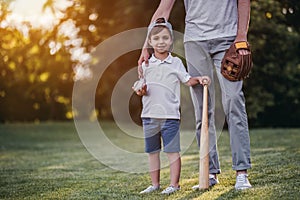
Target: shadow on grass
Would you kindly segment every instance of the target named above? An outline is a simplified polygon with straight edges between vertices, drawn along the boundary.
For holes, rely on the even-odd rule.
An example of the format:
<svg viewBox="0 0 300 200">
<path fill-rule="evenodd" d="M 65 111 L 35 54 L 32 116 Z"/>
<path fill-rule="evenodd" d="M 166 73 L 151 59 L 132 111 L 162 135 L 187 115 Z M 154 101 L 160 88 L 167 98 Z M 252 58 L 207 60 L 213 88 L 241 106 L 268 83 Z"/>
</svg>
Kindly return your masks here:
<svg viewBox="0 0 300 200">
<path fill-rule="evenodd" d="M 179 198 L 179 200 L 185 200 L 197 198 L 201 198 L 202 195 L 204 195 L 212 189 L 207 189 L 209 190 L 193 190 L 187 194 L 183 197 Z M 202 198 L 205 199 L 205 198 L 206 197 Z"/>
<path fill-rule="evenodd" d="M 243 191 L 236 191 L 233 187 L 232 189 L 222 194 L 217 198 L 215 199 L 217 200 L 232 199 L 238 199 L 238 198 L 241 194 L 242 193 L 246 191 L 247 190 Z"/>
</svg>

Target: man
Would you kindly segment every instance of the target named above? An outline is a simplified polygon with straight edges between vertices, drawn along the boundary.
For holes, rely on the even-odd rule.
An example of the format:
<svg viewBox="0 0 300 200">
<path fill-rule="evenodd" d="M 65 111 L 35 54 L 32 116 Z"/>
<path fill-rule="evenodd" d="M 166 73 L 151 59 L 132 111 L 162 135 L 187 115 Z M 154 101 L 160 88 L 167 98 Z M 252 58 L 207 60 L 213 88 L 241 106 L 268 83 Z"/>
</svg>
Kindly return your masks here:
<svg viewBox="0 0 300 200">
<path fill-rule="evenodd" d="M 243 82 L 239 81 L 233 82 L 228 80 L 220 73 L 221 61 L 226 51 L 233 42 L 247 41 L 247 35 L 250 16 L 250 0 L 239 0 L 235 1 L 231 0 L 214 1 L 210 0 L 184 0 L 185 8 L 186 12 L 184 40 L 185 53 L 188 67 L 188 71 L 191 76 L 209 76 L 213 83 L 213 71 L 215 67 L 222 94 L 222 101 L 230 136 L 230 141 L 232 153 L 232 167 L 236 172 L 236 181 L 235 188 L 238 190 L 252 188 L 248 180 L 247 169 L 251 169 L 250 152 L 250 143 L 247 114 L 246 112 L 244 95 L 242 89 Z M 215 105 L 213 84 L 211 84 L 209 89 L 210 93 L 209 102 L 209 125 L 210 143 L 209 184 L 212 186 L 218 183 L 217 175 L 221 171 L 220 169 L 216 141 L 216 133 L 214 121 L 214 109 Z M 191 93 L 195 111 L 196 121 L 196 130 L 199 145 L 202 111 L 202 88 L 199 86 L 194 86 Z M 174 4 L 176 0 L 162 0 L 152 17 L 151 23 L 158 18 L 162 17 L 168 19 Z M 146 41 L 137 65 L 141 66 L 143 61 L 148 62 L 149 55 L 146 48 L 147 41 Z M 239 50 L 239 54 L 248 54 L 248 50 Z M 139 66 L 139 75 L 142 76 L 141 68 Z M 199 188 L 199 186 L 194 186 L 193 189 Z"/>
</svg>

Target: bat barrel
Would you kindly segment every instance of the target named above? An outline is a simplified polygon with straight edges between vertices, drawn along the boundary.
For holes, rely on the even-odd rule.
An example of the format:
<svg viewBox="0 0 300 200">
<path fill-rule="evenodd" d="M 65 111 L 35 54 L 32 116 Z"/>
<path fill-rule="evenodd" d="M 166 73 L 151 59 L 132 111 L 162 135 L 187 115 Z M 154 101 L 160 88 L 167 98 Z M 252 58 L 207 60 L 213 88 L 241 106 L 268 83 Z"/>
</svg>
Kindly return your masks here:
<svg viewBox="0 0 300 200">
<path fill-rule="evenodd" d="M 209 141 L 208 122 L 208 85 L 204 85 L 203 90 L 203 102 L 202 121 L 201 129 L 200 144 L 200 151 L 199 170 L 199 189 L 208 189 L 209 187 Z"/>
</svg>

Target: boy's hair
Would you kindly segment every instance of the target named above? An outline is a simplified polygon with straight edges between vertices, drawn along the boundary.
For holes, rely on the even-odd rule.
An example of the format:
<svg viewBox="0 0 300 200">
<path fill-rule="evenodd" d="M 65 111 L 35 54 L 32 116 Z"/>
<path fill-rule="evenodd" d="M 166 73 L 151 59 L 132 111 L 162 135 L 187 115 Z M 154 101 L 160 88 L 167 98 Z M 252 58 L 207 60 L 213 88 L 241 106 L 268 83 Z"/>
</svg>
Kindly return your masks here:
<svg viewBox="0 0 300 200">
<path fill-rule="evenodd" d="M 154 26 L 150 31 L 148 34 L 148 39 L 150 39 L 152 35 L 155 35 L 159 33 L 164 29 L 166 28 L 168 31 L 172 39 L 173 39 L 173 38 L 172 34 L 168 28 L 162 25 L 156 25 L 158 26 Z"/>
<path fill-rule="evenodd" d="M 164 18 L 159 18 L 157 19 L 149 25 L 148 30 L 147 36 L 148 35 L 149 37 L 149 34 L 154 27 L 161 26 L 166 27 L 169 31 L 171 35 L 172 39 L 173 37 L 173 32 L 172 25 Z"/>
</svg>

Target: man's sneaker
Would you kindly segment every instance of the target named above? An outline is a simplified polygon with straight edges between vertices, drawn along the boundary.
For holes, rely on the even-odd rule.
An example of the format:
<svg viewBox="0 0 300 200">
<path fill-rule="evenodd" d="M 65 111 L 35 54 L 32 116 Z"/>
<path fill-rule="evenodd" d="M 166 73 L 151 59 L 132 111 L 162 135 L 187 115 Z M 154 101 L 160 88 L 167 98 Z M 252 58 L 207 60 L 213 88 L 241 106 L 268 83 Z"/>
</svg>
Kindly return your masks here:
<svg viewBox="0 0 300 200">
<path fill-rule="evenodd" d="M 168 187 L 160 193 L 164 194 L 168 194 L 168 195 L 173 193 L 179 190 L 180 190 L 180 186 L 178 187 L 170 186 Z"/>
<path fill-rule="evenodd" d="M 209 187 L 211 187 L 219 183 L 218 179 L 216 178 L 214 174 L 209 174 Z M 191 188 L 194 190 L 198 190 L 199 189 L 199 185 L 195 185 Z"/>
<path fill-rule="evenodd" d="M 152 185 L 150 186 L 144 190 L 139 193 L 141 194 L 150 193 L 156 191 L 160 189 L 160 187 L 158 186 L 154 186 Z"/>
<path fill-rule="evenodd" d="M 247 189 L 252 187 L 248 179 L 248 175 L 246 174 L 240 174 L 236 176 L 236 180 L 235 189 L 238 190 L 242 190 Z"/>
</svg>

